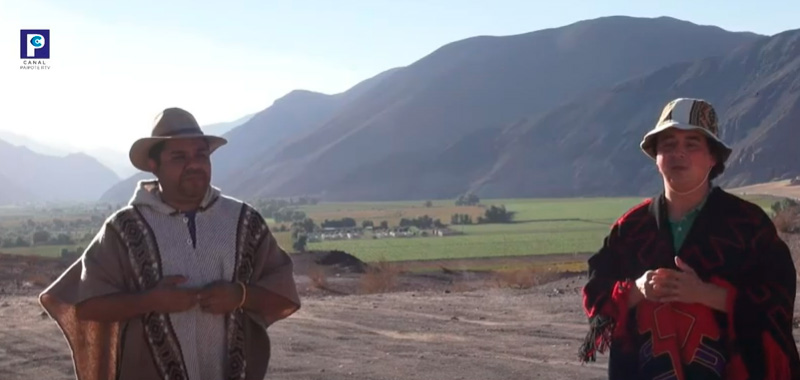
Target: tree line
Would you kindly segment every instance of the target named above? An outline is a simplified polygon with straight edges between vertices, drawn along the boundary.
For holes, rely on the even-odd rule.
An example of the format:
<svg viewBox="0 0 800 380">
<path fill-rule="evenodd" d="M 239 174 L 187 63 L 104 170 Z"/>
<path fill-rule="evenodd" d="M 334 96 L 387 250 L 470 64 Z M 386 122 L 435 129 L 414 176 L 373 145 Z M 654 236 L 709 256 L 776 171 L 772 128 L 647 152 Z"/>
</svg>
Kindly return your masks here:
<svg viewBox="0 0 800 380">
<path fill-rule="evenodd" d="M 504 205 L 498 206 L 492 205 L 484 211 L 484 215 L 477 218 L 477 224 L 512 223 L 515 213 L 512 211 L 508 211 Z M 472 216 L 468 214 L 462 214 L 456 213 L 451 216 L 451 225 L 467 225 L 474 224 Z"/>
<path fill-rule="evenodd" d="M 105 219 L 99 214 L 94 214 L 85 218 L 66 219 L 56 218 L 36 221 L 32 219 L 22 220 L 13 224 L 8 223 L 0 229 L 0 248 L 14 248 L 47 245 L 74 245 L 79 243 L 91 241 Z"/>
</svg>

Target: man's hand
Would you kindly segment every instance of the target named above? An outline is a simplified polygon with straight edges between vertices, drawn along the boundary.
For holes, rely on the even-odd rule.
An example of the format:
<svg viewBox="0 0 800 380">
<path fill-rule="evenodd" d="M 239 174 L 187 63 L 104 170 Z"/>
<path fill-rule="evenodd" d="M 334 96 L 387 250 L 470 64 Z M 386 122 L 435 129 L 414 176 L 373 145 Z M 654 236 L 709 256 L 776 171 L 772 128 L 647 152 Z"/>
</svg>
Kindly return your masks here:
<svg viewBox="0 0 800 380">
<path fill-rule="evenodd" d="M 197 302 L 197 290 L 180 288 L 176 286 L 185 282 L 186 278 L 182 276 L 166 276 L 153 288 L 142 292 L 128 293 L 120 292 L 88 299 L 76 305 L 76 315 L 79 319 L 106 322 L 113 322 L 126 321 L 151 312 L 164 313 L 172 313 L 185 311 L 195 306 Z"/>
<path fill-rule="evenodd" d="M 202 310 L 205 312 L 213 314 L 226 314 L 232 312 L 238 307 L 242 300 L 243 294 L 240 285 L 226 281 L 218 281 L 208 285 L 199 292 L 197 297 Z"/>
<path fill-rule="evenodd" d="M 663 291 L 663 295 L 659 301 L 665 302 L 699 303 L 724 312 L 725 308 L 727 290 L 713 284 L 703 282 L 692 268 L 678 257 L 676 257 L 675 262 L 680 271 L 662 268 L 657 270 L 651 281 L 654 288 Z"/>
<path fill-rule="evenodd" d="M 175 313 L 189 310 L 197 304 L 197 290 L 180 288 L 177 286 L 187 281 L 184 276 L 174 275 L 176 276 L 166 276 L 160 280 L 156 287 L 148 291 L 145 296 L 146 297 L 149 311 L 160 313 Z"/>
<path fill-rule="evenodd" d="M 629 306 L 633 306 L 643 299 L 658 302 L 665 294 L 663 288 L 654 286 L 653 280 L 658 272 L 658 270 L 648 270 L 639 278 L 635 282 L 636 287 L 635 290 L 638 294 L 636 294 L 631 298 L 632 302 L 629 302 Z"/>
</svg>

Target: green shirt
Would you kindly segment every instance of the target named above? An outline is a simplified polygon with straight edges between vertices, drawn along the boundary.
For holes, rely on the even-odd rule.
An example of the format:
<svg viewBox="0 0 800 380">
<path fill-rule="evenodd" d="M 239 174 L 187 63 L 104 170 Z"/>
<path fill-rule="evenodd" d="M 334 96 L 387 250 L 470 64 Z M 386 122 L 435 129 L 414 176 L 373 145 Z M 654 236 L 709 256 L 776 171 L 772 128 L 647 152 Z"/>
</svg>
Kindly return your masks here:
<svg viewBox="0 0 800 380">
<path fill-rule="evenodd" d="M 669 221 L 673 239 L 674 248 L 676 254 L 680 249 L 697 216 L 706 202 L 707 196 L 705 197 L 698 206 L 691 210 L 682 218 L 676 221 L 671 220 Z"/>
</svg>

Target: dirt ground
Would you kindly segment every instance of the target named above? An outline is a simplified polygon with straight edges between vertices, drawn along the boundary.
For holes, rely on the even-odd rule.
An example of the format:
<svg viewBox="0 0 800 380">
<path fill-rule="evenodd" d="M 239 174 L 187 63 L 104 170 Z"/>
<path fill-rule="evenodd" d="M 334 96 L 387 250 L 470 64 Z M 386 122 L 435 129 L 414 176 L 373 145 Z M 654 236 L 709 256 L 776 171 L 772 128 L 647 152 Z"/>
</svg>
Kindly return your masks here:
<svg viewBox="0 0 800 380">
<path fill-rule="evenodd" d="M 325 282 L 313 281 L 306 271 L 315 267 L 309 256 L 299 256 L 297 281 L 304 305 L 297 314 L 269 328 L 274 350 L 267 379 L 307 380 L 352 379 L 606 379 L 606 356 L 600 355 L 597 363 L 581 365 L 577 360 L 577 350 L 588 329 L 581 310 L 579 290 L 586 279 L 582 275 L 572 275 L 526 289 L 499 287 L 490 275 L 476 273 L 430 273 L 423 275 L 397 275 L 394 292 L 375 294 L 359 294 L 364 280 L 368 275 L 347 270 L 326 268 Z M 43 314 L 35 296 L 43 289 L 37 284 L 55 277 L 66 264 L 0 255 L 0 366 L 0 379 L 74 379 L 69 350 L 55 323 Z M 314 284 L 325 284 L 322 290 Z"/>
<path fill-rule="evenodd" d="M 519 290 L 490 286 L 491 278 L 477 274 L 452 274 L 398 275 L 395 282 L 396 292 L 377 294 L 357 294 L 364 274 L 340 271 L 330 274 L 325 286 L 330 290 L 318 289 L 307 275 L 299 274 L 297 280 L 302 296 L 303 308 L 293 316 L 272 326 L 269 331 L 273 344 L 273 354 L 267 379 L 510 379 L 531 378 L 554 379 L 600 379 L 604 377 L 604 358 L 590 365 L 580 365 L 576 359 L 578 345 L 586 331 L 577 292 L 583 278 L 571 277 L 531 289 Z M 67 263 L 5 255 L 0 255 L 0 357 L 0 379 L 73 379 L 70 352 L 55 323 L 44 314 L 35 297 L 46 283 L 60 273 Z M 297 264 L 300 269 L 312 267 L 302 257 Z"/>
<path fill-rule="evenodd" d="M 585 324 L 580 317 L 578 296 L 573 292 L 556 294 L 545 288 L 521 291 L 493 290 L 460 293 L 420 292 L 349 296 L 306 295 L 301 312 L 269 328 L 274 350 L 267 379 L 514 379 L 531 378 L 554 379 L 604 379 L 603 363 L 582 366 L 575 360 L 578 344 L 585 332 Z M 53 322 L 43 316 L 34 296 L 2 296 L 0 339 L 0 379 L 73 379 L 70 356 L 64 341 Z"/>
<path fill-rule="evenodd" d="M 738 194 L 760 194 L 798 199 L 800 199 L 800 185 L 796 184 L 796 182 L 791 180 L 783 180 L 781 181 L 777 181 L 752 185 L 728 190 L 731 192 Z"/>
</svg>

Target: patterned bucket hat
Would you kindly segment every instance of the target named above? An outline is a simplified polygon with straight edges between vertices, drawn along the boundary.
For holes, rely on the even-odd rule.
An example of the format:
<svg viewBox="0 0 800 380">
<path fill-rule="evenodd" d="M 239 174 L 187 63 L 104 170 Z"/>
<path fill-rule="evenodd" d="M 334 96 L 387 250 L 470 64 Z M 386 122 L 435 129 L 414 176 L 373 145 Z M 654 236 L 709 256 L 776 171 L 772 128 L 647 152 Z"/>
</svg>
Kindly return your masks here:
<svg viewBox="0 0 800 380">
<path fill-rule="evenodd" d="M 664 107 L 655 128 L 645 135 L 640 145 L 643 152 L 653 159 L 656 159 L 655 142 L 655 136 L 671 127 L 683 130 L 695 130 L 703 132 L 712 142 L 717 144 L 720 150 L 722 163 L 726 162 L 733 150 L 720 139 L 717 115 L 712 105 L 705 100 L 688 98 L 679 98 L 671 101 Z"/>
</svg>

